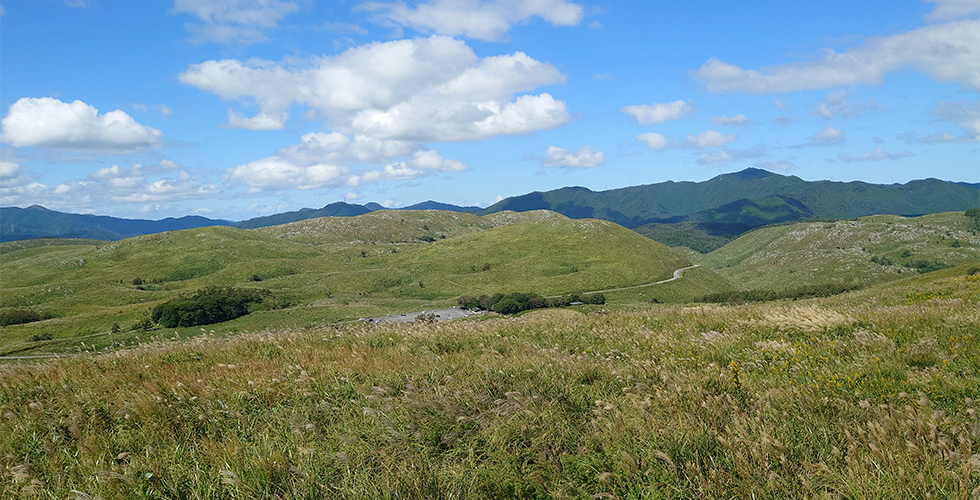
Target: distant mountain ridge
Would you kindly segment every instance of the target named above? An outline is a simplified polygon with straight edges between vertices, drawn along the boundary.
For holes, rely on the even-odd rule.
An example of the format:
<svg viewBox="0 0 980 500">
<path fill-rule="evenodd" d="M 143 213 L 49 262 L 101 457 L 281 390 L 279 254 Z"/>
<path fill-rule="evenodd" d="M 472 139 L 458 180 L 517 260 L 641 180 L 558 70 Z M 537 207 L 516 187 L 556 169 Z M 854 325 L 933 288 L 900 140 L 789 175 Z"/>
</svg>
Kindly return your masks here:
<svg viewBox="0 0 980 500">
<path fill-rule="evenodd" d="M 63 213 L 47 209 L 38 205 L 33 205 L 26 208 L 8 207 L 0 208 L 0 241 L 13 241 L 41 237 L 72 238 L 83 238 L 101 240 L 118 240 L 145 234 L 210 226 L 231 226 L 235 224 L 231 221 L 211 219 L 199 216 L 188 216 L 158 220 L 127 219 L 96 215 Z"/>
<path fill-rule="evenodd" d="M 685 246 L 689 238 L 672 239 L 663 235 L 696 232 L 705 252 L 732 237 L 762 225 L 814 218 L 848 218 L 881 214 L 912 216 L 980 207 L 980 183 L 951 182 L 934 179 L 915 180 L 904 184 L 883 185 L 859 182 L 808 181 L 755 168 L 748 168 L 739 172 L 722 174 L 703 182 L 665 182 L 596 192 L 584 187 L 568 187 L 507 198 L 484 209 L 428 201 L 405 207 L 400 210 L 443 210 L 484 215 L 505 211 L 550 210 L 574 219 L 595 218 L 612 221 L 672 246 Z M 327 216 L 355 216 L 386 208 L 376 203 L 356 204 L 335 202 L 318 209 L 307 208 L 235 222 L 192 216 L 155 221 L 62 213 L 35 206 L 25 208 L 0 208 L 0 242 L 40 237 L 84 238 L 115 240 L 143 234 L 208 226 L 232 226 L 245 229 L 259 228 Z"/>
<path fill-rule="evenodd" d="M 613 221 L 630 228 L 652 223 L 677 223 L 694 214 L 715 209 L 740 200 L 759 200 L 778 196 L 793 200 L 797 208 L 805 207 L 812 217 L 848 218 L 877 214 L 911 215 L 964 210 L 980 205 L 980 184 L 958 183 L 934 179 L 916 180 L 900 185 L 883 185 L 860 182 L 806 181 L 794 176 L 786 176 L 754 168 L 748 168 L 739 172 L 719 175 L 704 182 L 668 182 L 595 192 L 583 187 L 569 187 L 543 192 L 536 192 L 505 199 L 479 212 L 480 215 L 505 210 L 521 211 L 535 209 L 548 209 L 573 218 L 593 217 Z"/>
</svg>

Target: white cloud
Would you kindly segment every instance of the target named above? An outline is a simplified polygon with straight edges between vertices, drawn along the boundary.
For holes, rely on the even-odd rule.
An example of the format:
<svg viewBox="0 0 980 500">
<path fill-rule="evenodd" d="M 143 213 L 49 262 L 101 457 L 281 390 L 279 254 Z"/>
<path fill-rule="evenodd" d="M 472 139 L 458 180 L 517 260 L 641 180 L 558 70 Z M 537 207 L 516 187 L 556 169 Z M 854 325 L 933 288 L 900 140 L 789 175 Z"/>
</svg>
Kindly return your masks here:
<svg viewBox="0 0 980 500">
<path fill-rule="evenodd" d="M 714 147 L 722 147 L 736 140 L 737 136 L 730 134 L 723 134 L 717 131 L 710 130 L 697 135 L 689 134 L 683 140 L 679 140 L 672 138 L 668 139 L 661 135 L 656 133 L 646 133 L 637 135 L 636 139 L 647 144 L 652 149 L 658 150 L 668 149 L 700 149 Z"/>
<path fill-rule="evenodd" d="M 468 167 L 462 161 L 446 159 L 435 151 L 431 150 L 419 150 L 414 153 L 410 163 L 415 168 L 426 170 L 444 172 L 459 172 L 467 170 Z"/>
<path fill-rule="evenodd" d="M 138 103 L 134 103 L 130 106 L 136 111 L 144 113 L 148 112 L 148 110 L 152 108 L 155 111 L 164 119 L 168 119 L 172 113 L 172 109 L 168 106 L 161 104 L 155 104 L 148 106 L 145 104 Z"/>
<path fill-rule="evenodd" d="M 733 149 L 727 148 L 720 150 L 701 153 L 696 160 L 698 164 L 707 165 L 712 165 L 714 166 L 727 164 L 733 161 L 760 157 L 767 153 L 767 147 L 761 144 L 754 147 L 746 149 Z"/>
<path fill-rule="evenodd" d="M 652 133 L 644 133 L 635 136 L 638 141 L 645 143 L 652 149 L 660 151 L 664 149 L 668 146 L 668 142 L 666 138 L 659 134 L 650 132 Z"/>
<path fill-rule="evenodd" d="M 755 120 L 750 118 L 743 114 L 739 114 L 732 117 L 724 116 L 719 117 L 717 116 L 712 116 L 710 120 L 713 125 L 726 126 L 735 126 L 748 127 L 759 123 Z"/>
<path fill-rule="evenodd" d="M 639 125 L 658 124 L 681 119 L 694 113 L 693 105 L 691 100 L 678 100 L 667 103 L 654 103 L 650 105 L 629 105 L 621 108 L 621 111 L 631 116 Z"/>
<path fill-rule="evenodd" d="M 338 186 L 347 184 L 350 177 L 350 172 L 348 168 L 340 165 L 318 164 L 303 166 L 275 157 L 270 157 L 240 165 L 231 170 L 228 177 L 230 181 L 244 183 L 250 186 L 255 190 L 262 189 L 277 190 L 300 189 L 310 189 L 328 186 Z"/>
<path fill-rule="evenodd" d="M 299 10 L 295 2 L 276 0 L 175 0 L 173 12 L 192 14 L 199 19 L 201 23 L 188 23 L 185 27 L 193 33 L 191 40 L 198 43 L 207 42 L 215 42 L 225 44 L 248 44 L 266 40 L 264 30 L 276 27 L 279 20 Z"/>
<path fill-rule="evenodd" d="M 769 170 L 778 170 L 787 171 L 793 168 L 794 166 L 792 163 L 786 160 L 777 160 L 773 161 L 757 161 L 754 165 L 755 167 L 764 169 Z"/>
<path fill-rule="evenodd" d="M 454 36 L 461 36 L 488 41 L 496 41 L 504 38 L 513 25 L 528 22 L 532 18 L 537 17 L 552 25 L 559 26 L 573 26 L 579 24 L 583 17 L 583 10 L 580 5 L 563 0 L 429 0 L 411 7 L 402 2 L 366 2 L 359 8 L 377 13 L 383 24 L 395 24 L 409 27 L 419 31 Z"/>
<path fill-rule="evenodd" d="M 797 149 L 807 147 L 832 145 L 845 142 L 846 138 L 844 132 L 831 126 L 828 126 L 822 131 L 810 136 L 809 141 L 805 143 L 787 146 L 792 149 Z"/>
<path fill-rule="evenodd" d="M 940 102 L 929 111 L 939 120 L 952 123 L 964 129 L 965 133 L 961 137 L 949 132 L 935 133 L 922 138 L 919 142 L 926 143 L 959 142 L 973 142 L 980 141 L 980 102 L 955 101 L 957 102 Z"/>
<path fill-rule="evenodd" d="M 606 158 L 603 152 L 595 150 L 591 145 L 586 145 L 578 150 L 570 150 L 554 146 L 550 146 L 546 151 L 546 157 L 541 160 L 542 166 L 547 167 L 578 168 L 587 168 L 603 166 L 606 162 Z"/>
<path fill-rule="evenodd" d="M 564 83 L 565 77 L 554 66 L 534 60 L 521 52 L 505 55 L 480 58 L 463 42 L 442 35 L 421 39 L 377 42 L 350 49 L 336 56 L 319 57 L 290 64 L 259 60 L 240 61 L 236 60 L 210 61 L 193 65 L 178 77 L 180 81 L 230 100 L 254 103 L 260 109 L 254 117 L 247 118 L 233 111 L 229 111 L 229 127 L 266 129 L 283 128 L 288 117 L 287 110 L 293 103 L 307 106 L 316 114 L 324 117 L 332 128 L 383 139 L 439 142 L 477 140 L 503 135 L 525 135 L 566 124 L 572 120 L 564 102 L 556 100 L 549 94 L 514 96 L 541 86 Z"/>
<path fill-rule="evenodd" d="M 698 149 L 712 147 L 720 147 L 734 141 L 738 138 L 732 134 L 723 134 L 717 131 L 710 130 L 697 135 L 688 135 L 683 143 L 683 147 L 694 148 Z"/>
<path fill-rule="evenodd" d="M 431 175 L 437 172 L 461 172 L 467 170 L 467 165 L 460 161 L 446 158 L 416 142 L 377 139 L 363 135 L 350 137 L 337 132 L 324 133 L 310 133 L 303 135 L 299 144 L 279 148 L 272 156 L 240 165 L 228 171 L 227 176 L 229 181 L 246 184 L 254 191 L 262 190 L 309 189 L 347 185 L 354 186 L 369 182 L 388 180 L 402 180 Z M 367 170 L 359 174 L 352 171 L 351 165 L 384 165 L 383 170 Z M 398 158 L 406 158 L 401 161 L 393 161 Z"/>
<path fill-rule="evenodd" d="M 2 140 L 17 147 L 32 146 L 78 150 L 117 152 L 131 152 L 141 149 L 162 147 L 163 135 L 160 130 L 138 124 L 128 113 L 118 110 L 99 115 L 96 108 L 79 100 L 68 103 L 49 97 L 39 98 L 21 98 L 10 107 L 7 116 L 2 119 Z"/>
<path fill-rule="evenodd" d="M 823 101 L 811 110 L 812 114 L 828 119 L 834 118 L 838 114 L 845 118 L 859 118 L 864 112 L 890 112 L 892 109 L 888 104 L 880 103 L 873 97 L 865 104 L 855 103 L 851 103 L 846 99 L 847 90 L 837 90 L 828 94 Z"/>
<path fill-rule="evenodd" d="M 947 143 L 959 143 L 974 142 L 979 139 L 960 136 L 958 136 L 950 132 L 941 132 L 939 133 L 930 134 L 919 139 L 919 142 L 924 144 Z"/>
<path fill-rule="evenodd" d="M 908 144 L 912 144 L 918 138 L 918 134 L 913 131 L 907 131 L 896 134 L 895 139 L 900 140 Z"/>
<path fill-rule="evenodd" d="M 915 156 L 912 152 L 906 151 L 899 153 L 887 153 L 882 146 L 876 146 L 874 152 L 862 154 L 855 159 L 844 153 L 838 154 L 838 159 L 846 163 L 853 161 L 870 161 L 893 160 L 908 157 Z"/>
<path fill-rule="evenodd" d="M 98 169 L 90 173 L 86 178 L 67 180 L 53 187 L 32 181 L 34 176 L 17 165 L 0 163 L 0 204 L 7 205 L 41 204 L 49 208 L 81 211 L 103 208 L 109 203 L 159 203 L 212 198 L 220 192 L 218 186 L 212 183 L 199 181 L 197 176 L 183 169 L 173 162 L 165 161 L 155 165 L 135 165 L 128 168 L 115 165 Z"/>
<path fill-rule="evenodd" d="M 980 11 L 980 4 L 975 0 L 926 0 L 926 2 L 935 4 L 934 10 L 924 16 L 925 20 L 932 22 L 939 22 L 968 17 Z"/>
<path fill-rule="evenodd" d="M 756 70 L 747 70 L 712 57 L 698 69 L 691 72 L 692 78 L 704 84 L 710 92 L 732 92 L 763 94 L 832 88 L 864 84 L 879 85 L 886 74 L 911 68 L 924 73 L 941 82 L 956 82 L 968 88 L 980 88 L 980 45 L 976 41 L 976 33 L 980 31 L 980 22 L 973 20 L 962 20 L 948 23 L 928 26 L 895 35 L 870 38 L 860 45 L 840 53 L 826 48 L 816 60 L 771 66 Z"/>
</svg>

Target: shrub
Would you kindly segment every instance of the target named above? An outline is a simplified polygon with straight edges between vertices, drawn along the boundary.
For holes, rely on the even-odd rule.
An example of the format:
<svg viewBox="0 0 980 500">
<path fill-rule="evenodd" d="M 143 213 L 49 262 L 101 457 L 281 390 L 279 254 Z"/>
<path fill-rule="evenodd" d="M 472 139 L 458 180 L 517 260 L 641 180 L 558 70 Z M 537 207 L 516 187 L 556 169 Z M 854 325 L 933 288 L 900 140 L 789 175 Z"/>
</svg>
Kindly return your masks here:
<svg viewBox="0 0 980 500">
<path fill-rule="evenodd" d="M 31 340 L 35 342 L 41 341 L 52 340 L 53 336 L 50 332 L 44 332 L 46 333 L 36 334 L 33 335 Z"/>
<path fill-rule="evenodd" d="M 152 312 L 152 320 L 168 328 L 203 325 L 227 321 L 250 313 L 248 306 L 253 303 L 260 302 L 271 295 L 267 290 L 210 287 L 198 291 L 194 296 L 187 298 L 180 298 L 157 305 Z"/>
<path fill-rule="evenodd" d="M 0 326 L 6 326 L 29 323 L 52 318 L 51 314 L 36 311 L 28 308 L 10 308 L 0 311 Z"/>
<path fill-rule="evenodd" d="M 918 260 L 913 263 L 906 263 L 905 267 L 913 268 L 920 273 L 926 273 L 948 268 L 952 266 L 941 261 L 934 261 Z"/>
</svg>

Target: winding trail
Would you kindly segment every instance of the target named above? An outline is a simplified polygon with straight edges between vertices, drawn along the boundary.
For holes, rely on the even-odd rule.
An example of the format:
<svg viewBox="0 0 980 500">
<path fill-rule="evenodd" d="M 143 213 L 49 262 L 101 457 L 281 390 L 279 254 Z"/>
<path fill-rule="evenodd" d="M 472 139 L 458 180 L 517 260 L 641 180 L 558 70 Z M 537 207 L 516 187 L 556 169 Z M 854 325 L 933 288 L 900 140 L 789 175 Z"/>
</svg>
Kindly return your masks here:
<svg viewBox="0 0 980 500">
<path fill-rule="evenodd" d="M 673 281 L 680 279 L 683 271 L 701 266 L 698 263 L 693 265 L 675 270 L 672 278 L 650 283 L 640 285 L 607 289 L 580 293 L 587 294 L 604 293 L 609 292 L 633 289 L 648 287 Z M 554 298 L 561 297 L 561 295 L 555 296 L 547 296 L 542 298 Z"/>
</svg>

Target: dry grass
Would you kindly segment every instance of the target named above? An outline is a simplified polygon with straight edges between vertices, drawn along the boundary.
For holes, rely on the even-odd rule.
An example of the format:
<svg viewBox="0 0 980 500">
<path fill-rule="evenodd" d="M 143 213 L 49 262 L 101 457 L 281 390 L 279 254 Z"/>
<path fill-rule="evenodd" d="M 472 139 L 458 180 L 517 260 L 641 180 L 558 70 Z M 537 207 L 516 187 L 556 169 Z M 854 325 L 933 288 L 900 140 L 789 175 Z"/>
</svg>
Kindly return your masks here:
<svg viewBox="0 0 980 500">
<path fill-rule="evenodd" d="M 900 296 L 884 308 L 868 306 L 868 294 L 790 303 L 724 307 L 665 307 L 591 314 L 545 311 L 523 316 L 437 324 L 363 325 L 277 331 L 220 340 L 208 335 L 189 341 L 147 344 L 112 354 L 0 368 L 0 497 L 142 498 L 957 498 L 966 500 L 980 496 L 979 416 L 980 326 L 975 303 L 965 300 L 980 284 L 953 276 L 914 285 L 934 295 L 955 284 L 962 294 L 906 304 L 903 289 L 880 289 L 874 293 Z"/>
</svg>

